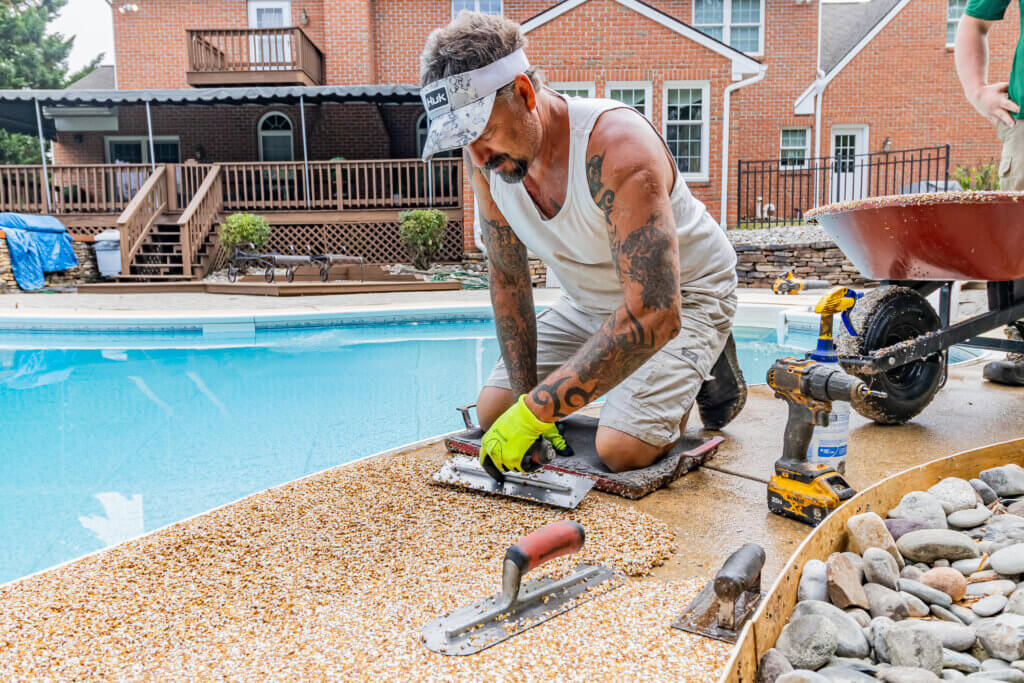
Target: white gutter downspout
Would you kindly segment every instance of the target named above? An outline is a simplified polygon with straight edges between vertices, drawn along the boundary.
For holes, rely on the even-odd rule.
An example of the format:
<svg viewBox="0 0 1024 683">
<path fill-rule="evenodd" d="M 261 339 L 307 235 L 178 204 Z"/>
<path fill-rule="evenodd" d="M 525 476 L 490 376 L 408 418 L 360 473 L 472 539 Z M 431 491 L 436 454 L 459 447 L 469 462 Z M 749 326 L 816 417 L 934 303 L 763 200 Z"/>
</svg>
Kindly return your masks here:
<svg viewBox="0 0 1024 683">
<path fill-rule="evenodd" d="M 814 157 L 817 159 L 821 159 L 820 148 L 821 137 L 820 139 L 821 116 L 823 107 L 822 102 L 824 94 L 827 84 L 822 82 L 815 95 L 815 117 L 814 132 L 815 140 Z M 820 189 L 820 173 L 814 173 L 814 180 L 815 186 L 814 190 L 815 194 L 814 199 L 816 206 L 819 205 Z M 819 68 L 817 74 L 820 83 L 824 76 L 824 71 Z"/>
<path fill-rule="evenodd" d="M 722 152 L 721 195 L 720 205 L 721 211 L 720 225 L 724 230 L 727 226 L 728 192 L 729 142 L 730 106 L 730 95 L 734 91 L 762 80 L 766 72 L 766 67 L 762 66 L 756 75 L 732 84 L 726 87 L 723 94 L 723 119 Z"/>
</svg>

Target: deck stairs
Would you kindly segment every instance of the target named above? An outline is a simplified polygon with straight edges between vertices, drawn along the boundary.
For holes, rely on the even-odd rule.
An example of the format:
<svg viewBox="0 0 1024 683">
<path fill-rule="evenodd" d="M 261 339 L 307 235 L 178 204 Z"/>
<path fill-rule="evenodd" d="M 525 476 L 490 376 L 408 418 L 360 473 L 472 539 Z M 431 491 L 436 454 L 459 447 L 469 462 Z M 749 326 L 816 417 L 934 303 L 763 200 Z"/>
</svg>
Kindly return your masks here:
<svg viewBox="0 0 1024 683">
<path fill-rule="evenodd" d="M 121 281 L 158 281 L 191 280 L 208 275 L 214 253 L 215 230 L 211 230 L 201 246 L 193 263 L 193 275 L 190 279 L 183 274 L 181 230 L 178 224 L 180 213 L 165 213 L 157 218 L 149 233 L 131 262 L 129 271 L 116 278 Z M 219 222 L 224 217 L 217 217 Z"/>
</svg>

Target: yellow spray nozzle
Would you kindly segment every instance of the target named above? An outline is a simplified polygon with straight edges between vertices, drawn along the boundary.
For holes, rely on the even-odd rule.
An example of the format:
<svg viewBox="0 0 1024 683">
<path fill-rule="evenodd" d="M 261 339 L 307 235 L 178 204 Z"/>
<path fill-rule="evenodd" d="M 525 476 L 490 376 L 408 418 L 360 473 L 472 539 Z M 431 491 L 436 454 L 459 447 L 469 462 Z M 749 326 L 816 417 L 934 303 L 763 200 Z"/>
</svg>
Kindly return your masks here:
<svg viewBox="0 0 1024 683">
<path fill-rule="evenodd" d="M 856 293 L 848 287 L 843 286 L 839 286 L 834 288 L 827 294 L 818 301 L 814 308 L 815 313 L 825 316 L 843 312 L 853 307 L 856 301 L 857 297 Z"/>
</svg>

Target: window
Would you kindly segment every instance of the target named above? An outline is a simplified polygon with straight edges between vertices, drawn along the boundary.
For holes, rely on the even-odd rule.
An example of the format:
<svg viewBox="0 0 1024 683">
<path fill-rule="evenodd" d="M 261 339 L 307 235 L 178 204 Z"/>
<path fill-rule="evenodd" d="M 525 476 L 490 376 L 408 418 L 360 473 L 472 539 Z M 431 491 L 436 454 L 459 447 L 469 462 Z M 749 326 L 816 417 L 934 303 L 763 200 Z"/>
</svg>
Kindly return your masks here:
<svg viewBox="0 0 1024 683">
<path fill-rule="evenodd" d="M 964 15 L 967 4 L 967 0 L 948 0 L 946 31 L 946 46 L 953 46 L 957 29 L 960 19 Z"/>
<path fill-rule="evenodd" d="M 264 115 L 260 120 L 258 126 L 260 161 L 290 161 L 294 160 L 293 147 L 293 134 L 291 120 L 281 112 L 271 112 Z"/>
<path fill-rule="evenodd" d="M 105 138 L 106 156 L 107 163 L 150 163 L 149 139 L 145 136 L 110 136 Z M 153 159 L 154 163 L 180 163 L 180 142 L 178 137 L 154 136 Z"/>
<path fill-rule="evenodd" d="M 559 83 L 551 83 L 547 86 L 565 96 L 580 97 L 595 97 L 595 84 L 592 82 L 561 82 Z"/>
<path fill-rule="evenodd" d="M 708 104 L 709 83 L 705 82 L 698 83 L 667 83 L 665 91 L 665 136 L 667 144 L 680 172 L 690 179 L 706 180 L 708 176 L 708 123 L 709 119 Z"/>
<path fill-rule="evenodd" d="M 653 102 L 652 93 L 652 86 L 650 82 L 607 82 L 606 87 L 608 97 L 633 107 L 649 119 L 651 119 Z"/>
<path fill-rule="evenodd" d="M 784 169 L 797 169 L 806 167 L 809 156 L 809 130 L 804 128 L 783 129 L 781 133 L 781 145 L 780 166 Z"/>
<path fill-rule="evenodd" d="M 452 0 L 452 16 L 455 17 L 463 10 L 473 11 L 487 14 L 500 16 L 502 13 L 502 0 Z"/>
<path fill-rule="evenodd" d="M 745 53 L 756 54 L 763 54 L 763 0 L 695 0 L 693 25 L 700 31 Z"/>
</svg>

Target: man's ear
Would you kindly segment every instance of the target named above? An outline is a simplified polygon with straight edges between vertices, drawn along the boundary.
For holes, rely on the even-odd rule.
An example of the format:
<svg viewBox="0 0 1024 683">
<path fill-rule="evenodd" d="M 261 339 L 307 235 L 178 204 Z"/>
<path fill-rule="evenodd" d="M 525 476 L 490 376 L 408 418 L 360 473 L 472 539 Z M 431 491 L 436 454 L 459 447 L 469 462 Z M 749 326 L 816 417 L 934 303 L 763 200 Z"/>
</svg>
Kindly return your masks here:
<svg viewBox="0 0 1024 683">
<path fill-rule="evenodd" d="M 522 99 L 528 111 L 533 111 L 536 106 L 536 93 L 530 78 L 523 74 L 519 74 L 515 78 L 513 85 L 515 95 Z"/>
</svg>

